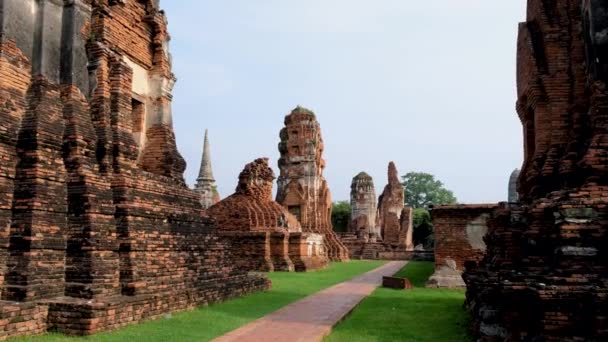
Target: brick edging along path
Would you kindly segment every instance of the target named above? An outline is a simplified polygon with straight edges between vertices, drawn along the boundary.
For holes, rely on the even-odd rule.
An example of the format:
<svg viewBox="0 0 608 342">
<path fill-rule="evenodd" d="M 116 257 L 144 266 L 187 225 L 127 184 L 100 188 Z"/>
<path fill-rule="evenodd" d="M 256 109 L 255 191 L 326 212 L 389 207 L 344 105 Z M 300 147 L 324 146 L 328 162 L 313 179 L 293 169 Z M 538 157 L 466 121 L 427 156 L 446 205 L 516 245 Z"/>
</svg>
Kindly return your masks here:
<svg viewBox="0 0 608 342">
<path fill-rule="evenodd" d="M 404 261 L 393 261 L 364 274 L 321 291 L 288 305 L 283 308 L 246 325 L 214 340 L 216 342 L 228 342 L 232 341 L 245 342 L 277 341 L 284 342 L 311 342 L 320 341 L 331 332 L 331 329 L 356 307 L 360 302 L 374 291 L 381 283 L 383 276 L 392 276 L 408 263 Z"/>
</svg>

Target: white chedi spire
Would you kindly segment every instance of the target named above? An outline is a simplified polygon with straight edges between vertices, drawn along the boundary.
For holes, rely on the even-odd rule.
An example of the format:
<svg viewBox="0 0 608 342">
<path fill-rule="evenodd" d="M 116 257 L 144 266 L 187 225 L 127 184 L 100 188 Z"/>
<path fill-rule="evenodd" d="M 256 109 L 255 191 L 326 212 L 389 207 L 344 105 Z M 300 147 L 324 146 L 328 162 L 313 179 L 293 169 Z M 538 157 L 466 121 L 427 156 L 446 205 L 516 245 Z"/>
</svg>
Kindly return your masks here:
<svg viewBox="0 0 608 342">
<path fill-rule="evenodd" d="M 200 202 L 204 209 L 207 209 L 219 201 L 219 195 L 217 192 L 215 181 L 213 174 L 211 159 L 210 146 L 208 136 L 208 130 L 205 130 L 203 152 L 199 174 L 195 187 L 195 191 L 200 194 Z"/>
</svg>

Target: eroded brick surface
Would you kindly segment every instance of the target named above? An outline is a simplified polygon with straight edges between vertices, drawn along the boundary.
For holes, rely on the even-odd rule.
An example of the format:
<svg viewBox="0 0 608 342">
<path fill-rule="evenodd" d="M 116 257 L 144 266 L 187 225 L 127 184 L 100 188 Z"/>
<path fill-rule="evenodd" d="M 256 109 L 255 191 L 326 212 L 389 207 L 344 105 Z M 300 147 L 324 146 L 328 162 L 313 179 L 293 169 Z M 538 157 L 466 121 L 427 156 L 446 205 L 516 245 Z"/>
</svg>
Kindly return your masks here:
<svg viewBox="0 0 608 342">
<path fill-rule="evenodd" d="M 405 246 L 406 249 L 413 250 L 413 231 L 411 217 L 411 208 L 405 206 L 404 199 L 404 191 L 403 186 L 399 180 L 398 172 L 394 162 L 390 162 L 388 168 L 388 182 L 378 200 L 378 208 L 377 225 L 380 229 L 383 241 L 388 244 Z M 403 214 L 409 215 L 402 219 Z"/>
<path fill-rule="evenodd" d="M 432 207 L 431 212 L 434 234 L 435 273 L 429 280 L 428 287 L 465 287 L 461 275 L 468 261 L 477 262 L 482 259 L 486 250 L 484 239 L 488 231 L 488 222 L 492 217 L 494 211 L 499 207 L 495 204 L 482 204 L 476 205 L 471 204 L 467 205 L 449 205 Z"/>
<path fill-rule="evenodd" d="M 207 212 L 217 223 L 219 230 L 226 233 L 222 235 L 232 240 L 235 247 L 233 252 L 237 257 L 237 262 L 241 268 L 250 270 L 267 271 L 305 271 L 326 266 L 328 262 L 323 235 L 309 232 L 303 233 L 300 222 L 282 206 L 272 199 L 272 189 L 275 176 L 268 164 L 268 158 L 260 158 L 251 163 L 247 164 L 239 176 L 239 181 L 235 193 L 209 208 Z"/>
<path fill-rule="evenodd" d="M 8 0 L 2 2 L 0 37 L 0 189 L 0 280 L 2 301 L 0 305 L 0 338 L 39 333 L 51 329 L 72 334 L 89 334 L 156 317 L 168 312 L 187 309 L 269 287 L 266 277 L 248 275 L 246 269 L 239 269 L 231 253 L 232 241 L 218 234 L 212 221 L 205 216 L 197 194 L 187 188 L 183 176 L 185 164 L 176 147 L 171 114 L 171 91 L 175 79 L 171 72 L 166 19 L 155 1 L 126 0 L 120 1 L 103 0 L 95 1 Z"/>
<path fill-rule="evenodd" d="M 518 62 L 518 96 L 517 109 L 524 128 L 525 160 L 519 178 L 520 204 L 504 204 L 488 222 L 487 253 L 481 262 L 468 264 L 464 277 L 467 284 L 467 305 L 473 317 L 473 330 L 482 341 L 508 340 L 583 341 L 608 340 L 608 275 L 606 249 L 608 237 L 608 108 L 606 84 L 608 67 L 606 63 L 607 44 L 604 38 L 608 23 L 608 6 L 604 0 L 563 0 L 551 1 L 529 0 L 527 21 L 519 25 Z"/>
<path fill-rule="evenodd" d="M 348 252 L 332 229 L 331 220 L 331 195 L 327 182 L 323 176 L 326 161 L 321 157 L 324 149 L 320 126 L 313 111 L 300 107 L 298 107 L 285 117 L 285 127 L 281 130 L 279 148 L 281 156 L 278 163 L 280 170 L 276 200 L 295 216 L 300 222 L 304 232 L 323 234 L 329 258 L 333 261 L 343 261 L 348 260 Z"/>
</svg>

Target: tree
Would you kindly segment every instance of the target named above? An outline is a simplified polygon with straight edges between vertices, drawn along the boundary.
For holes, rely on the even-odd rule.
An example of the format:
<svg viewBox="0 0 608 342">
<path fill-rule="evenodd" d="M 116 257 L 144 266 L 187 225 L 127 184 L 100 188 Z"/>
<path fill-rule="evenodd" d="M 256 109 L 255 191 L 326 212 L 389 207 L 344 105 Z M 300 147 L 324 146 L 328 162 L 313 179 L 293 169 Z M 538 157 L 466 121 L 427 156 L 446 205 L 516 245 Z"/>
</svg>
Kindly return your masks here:
<svg viewBox="0 0 608 342">
<path fill-rule="evenodd" d="M 430 174 L 419 172 L 411 172 L 402 177 L 405 197 L 405 202 L 414 208 L 427 208 L 431 205 L 436 205 L 455 204 L 457 200 L 452 191 L 445 189 L 443 183 Z"/>
<path fill-rule="evenodd" d="M 431 218 L 428 207 L 432 205 L 437 205 L 456 204 L 457 200 L 452 191 L 445 189 L 443 183 L 430 174 L 419 172 L 411 172 L 402 177 L 406 204 L 414 208 L 413 219 L 413 240 L 416 245 L 422 244 L 427 248 L 432 248 L 434 245 L 434 231 Z"/>
<path fill-rule="evenodd" d="M 334 231 L 342 232 L 346 232 L 348 230 L 348 226 L 350 221 L 351 213 L 351 204 L 347 201 L 340 201 L 332 203 L 332 213 L 331 218 Z"/>
<path fill-rule="evenodd" d="M 428 210 L 423 208 L 416 208 L 413 212 L 413 240 L 415 245 L 419 245 L 421 244 L 427 248 L 432 248 L 434 244 L 434 232 L 431 218 L 430 214 Z"/>
</svg>

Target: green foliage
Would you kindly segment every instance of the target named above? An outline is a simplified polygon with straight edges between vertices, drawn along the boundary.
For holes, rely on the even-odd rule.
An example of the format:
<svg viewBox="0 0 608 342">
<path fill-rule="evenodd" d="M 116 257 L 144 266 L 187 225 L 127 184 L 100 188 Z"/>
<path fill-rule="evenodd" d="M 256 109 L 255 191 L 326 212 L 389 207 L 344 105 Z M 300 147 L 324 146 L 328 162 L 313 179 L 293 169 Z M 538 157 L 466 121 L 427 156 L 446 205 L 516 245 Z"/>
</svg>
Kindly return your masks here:
<svg viewBox="0 0 608 342">
<path fill-rule="evenodd" d="M 150 321 L 137 325 L 133 325 L 114 332 L 103 333 L 88 337 L 68 337 L 58 334 L 50 334 L 33 337 L 16 339 L 13 341 L 50 342 L 76 342 L 85 341 L 96 342 L 141 341 L 153 342 L 182 341 L 209 341 L 300 299 L 334 285 L 346 281 L 383 265 L 384 261 L 351 261 L 347 263 L 332 263 L 328 269 L 318 271 L 301 273 L 270 273 L 269 277 L 272 281 L 273 286 L 271 290 L 253 294 L 221 303 L 199 308 L 191 312 L 177 313 L 155 321 Z"/>
<path fill-rule="evenodd" d="M 421 172 L 411 172 L 402 177 L 406 204 L 414 208 L 413 226 L 414 228 L 413 237 L 415 245 L 422 244 L 427 248 L 432 248 L 434 244 L 434 239 L 433 228 L 430 214 L 427 209 L 430 205 L 437 205 L 456 204 L 457 200 L 452 191 L 446 189 L 441 181 L 435 179 L 433 175 Z"/>
<path fill-rule="evenodd" d="M 396 275 L 408 277 L 415 287 L 411 290 L 398 290 L 379 288 L 359 305 L 348 318 L 339 324 L 324 342 L 414 341 L 445 342 L 473 341 L 467 332 L 468 322 L 468 316 L 463 307 L 465 294 L 463 290 L 431 289 L 424 288 L 424 284 L 432 273 L 434 266 L 432 262 L 409 262 L 406 267 Z"/>
<path fill-rule="evenodd" d="M 347 231 L 351 216 L 351 204 L 347 201 L 340 201 L 332 203 L 332 214 L 331 218 L 334 231 L 343 232 Z"/>
<path fill-rule="evenodd" d="M 431 216 L 428 210 L 423 208 L 414 209 L 413 216 L 413 228 L 414 226 L 413 236 L 414 244 L 417 245 L 421 244 L 425 246 L 425 248 L 432 248 L 434 244 L 434 237 L 433 232 L 434 232 L 432 223 Z"/>
<path fill-rule="evenodd" d="M 404 188 L 405 199 L 406 203 L 414 208 L 427 208 L 431 205 L 437 205 L 454 204 L 458 202 L 452 191 L 445 189 L 443 183 L 430 174 L 419 172 L 411 172 L 402 177 Z"/>
</svg>

